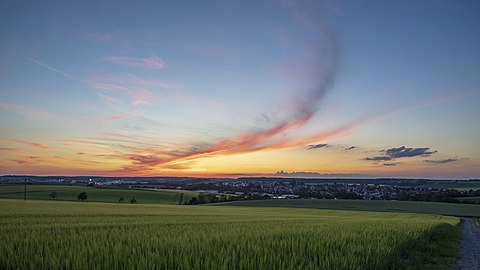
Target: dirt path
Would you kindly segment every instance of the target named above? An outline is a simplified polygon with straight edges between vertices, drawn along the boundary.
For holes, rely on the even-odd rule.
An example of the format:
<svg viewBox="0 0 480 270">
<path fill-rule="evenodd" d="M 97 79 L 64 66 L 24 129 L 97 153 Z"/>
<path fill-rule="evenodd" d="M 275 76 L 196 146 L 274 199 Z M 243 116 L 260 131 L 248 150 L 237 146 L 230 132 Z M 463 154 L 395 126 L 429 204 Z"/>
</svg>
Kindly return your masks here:
<svg viewBox="0 0 480 270">
<path fill-rule="evenodd" d="M 464 228 L 463 232 L 464 238 L 462 242 L 462 257 L 461 262 L 458 269 L 461 270 L 480 270 L 480 229 L 475 225 L 473 220 L 469 218 L 463 218 L 464 222 Z"/>
</svg>

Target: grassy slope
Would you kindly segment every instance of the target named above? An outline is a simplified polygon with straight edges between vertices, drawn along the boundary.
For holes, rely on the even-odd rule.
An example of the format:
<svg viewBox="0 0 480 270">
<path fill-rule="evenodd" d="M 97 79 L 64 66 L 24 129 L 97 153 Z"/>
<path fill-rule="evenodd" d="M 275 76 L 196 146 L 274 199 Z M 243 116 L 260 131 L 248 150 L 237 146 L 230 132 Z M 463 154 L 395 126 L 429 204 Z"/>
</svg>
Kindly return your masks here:
<svg viewBox="0 0 480 270">
<path fill-rule="evenodd" d="M 81 192 L 87 192 L 89 202 L 118 202 L 119 198 L 123 197 L 127 203 L 130 199 L 135 198 L 138 203 L 167 204 L 178 204 L 180 200 L 182 192 L 167 190 L 169 191 L 159 190 L 143 190 L 116 188 L 95 187 L 56 185 L 27 185 L 27 200 L 49 200 L 49 195 L 52 191 L 56 191 L 58 196 L 57 200 L 70 201 L 77 201 L 77 195 Z M 23 193 L 24 185 L 0 185 L 0 198 L 19 199 L 23 199 L 24 194 Z M 184 201 L 194 195 L 190 192 L 186 191 L 183 197 L 183 201 Z"/>
<path fill-rule="evenodd" d="M 281 207 L 304 208 L 330 209 L 337 210 L 375 211 L 384 212 L 404 212 L 449 215 L 458 216 L 475 216 L 480 217 L 480 205 L 460 204 L 437 203 L 425 202 L 395 201 L 380 201 L 358 200 L 302 200 L 272 200 L 250 201 L 241 201 L 224 203 L 215 205 L 236 206 L 261 207 Z"/>
<path fill-rule="evenodd" d="M 457 230 L 458 218 L 431 215 L 282 208 L 221 207 L 161 205 L 142 205 L 41 201 L 0 200 L 0 268 L 36 269 L 41 268 L 58 269 L 73 268 L 88 269 L 96 267 L 101 269 L 117 268 L 210 269 L 251 269 L 256 267 L 262 269 L 447 269 L 456 261 L 455 242 L 442 237 Z M 451 245 L 447 252 L 437 249 L 446 243 Z"/>
</svg>

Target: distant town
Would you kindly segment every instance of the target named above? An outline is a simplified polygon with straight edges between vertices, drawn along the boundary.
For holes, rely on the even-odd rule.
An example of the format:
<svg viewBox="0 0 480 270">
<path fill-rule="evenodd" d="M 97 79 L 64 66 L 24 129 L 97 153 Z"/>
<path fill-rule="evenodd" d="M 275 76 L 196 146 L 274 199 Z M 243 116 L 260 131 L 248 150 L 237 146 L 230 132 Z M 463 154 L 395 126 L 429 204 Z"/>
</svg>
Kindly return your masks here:
<svg viewBox="0 0 480 270">
<path fill-rule="evenodd" d="M 391 178 L 353 179 L 322 179 L 286 178 L 270 177 L 272 178 L 255 177 L 231 179 L 175 177 L 109 177 L 85 176 L 0 176 L 0 184 L 41 184 L 80 185 L 104 187 L 144 188 L 185 190 L 199 192 L 202 196 L 194 199 L 193 204 L 233 200 L 274 199 L 347 199 L 370 200 L 403 200 L 460 203 L 480 204 L 480 179 L 462 180 L 401 179 Z"/>
</svg>

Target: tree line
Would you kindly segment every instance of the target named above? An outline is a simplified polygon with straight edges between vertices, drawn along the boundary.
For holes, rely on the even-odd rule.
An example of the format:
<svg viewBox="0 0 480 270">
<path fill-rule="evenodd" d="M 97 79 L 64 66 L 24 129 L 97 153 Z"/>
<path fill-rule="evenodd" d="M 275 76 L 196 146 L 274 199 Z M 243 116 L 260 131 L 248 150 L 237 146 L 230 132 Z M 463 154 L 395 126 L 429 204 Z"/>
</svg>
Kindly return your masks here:
<svg viewBox="0 0 480 270">
<path fill-rule="evenodd" d="M 266 199 L 270 198 L 267 196 L 263 196 L 250 194 L 234 195 L 221 194 L 209 193 L 201 193 L 197 196 L 192 197 L 189 201 L 184 202 L 185 205 L 194 205 L 211 203 L 226 202 L 230 201 L 251 200 L 259 200 Z"/>
</svg>

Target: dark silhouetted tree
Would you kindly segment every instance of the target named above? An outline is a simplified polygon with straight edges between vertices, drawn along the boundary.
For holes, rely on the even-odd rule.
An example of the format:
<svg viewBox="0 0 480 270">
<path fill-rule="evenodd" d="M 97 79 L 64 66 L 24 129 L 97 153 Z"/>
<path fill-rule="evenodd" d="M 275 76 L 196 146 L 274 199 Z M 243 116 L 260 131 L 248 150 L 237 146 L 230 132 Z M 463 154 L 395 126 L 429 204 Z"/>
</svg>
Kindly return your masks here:
<svg viewBox="0 0 480 270">
<path fill-rule="evenodd" d="M 57 192 L 54 191 L 50 193 L 49 196 L 50 199 L 55 199 L 53 200 L 57 199 L 58 195 Z"/>
<path fill-rule="evenodd" d="M 86 200 L 87 200 L 88 196 L 86 192 L 82 192 L 77 195 L 77 199 L 82 201 L 82 202 Z"/>
<path fill-rule="evenodd" d="M 122 197 L 120 198 L 119 198 L 118 202 L 120 203 L 124 203 L 125 201 L 126 200 Z"/>
<path fill-rule="evenodd" d="M 137 202 L 138 201 L 134 198 L 133 197 L 130 201 L 131 204 L 136 204 Z"/>
<path fill-rule="evenodd" d="M 198 204 L 199 203 L 197 197 L 192 197 L 189 202 L 189 204 L 194 205 Z"/>
</svg>

